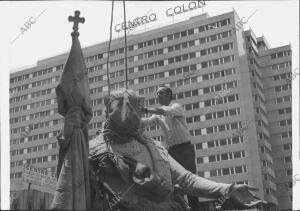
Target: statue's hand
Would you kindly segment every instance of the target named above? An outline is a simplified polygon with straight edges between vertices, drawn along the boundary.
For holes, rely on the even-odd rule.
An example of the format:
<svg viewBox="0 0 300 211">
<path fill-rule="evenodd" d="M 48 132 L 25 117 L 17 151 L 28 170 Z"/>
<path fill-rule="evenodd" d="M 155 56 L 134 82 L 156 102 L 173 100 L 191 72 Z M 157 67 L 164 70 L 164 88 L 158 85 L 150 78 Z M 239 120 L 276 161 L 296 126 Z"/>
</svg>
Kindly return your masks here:
<svg viewBox="0 0 300 211">
<path fill-rule="evenodd" d="M 255 195 L 250 192 L 251 191 L 258 191 L 259 189 L 255 187 L 243 184 L 240 185 L 236 184 L 234 185 L 233 185 L 230 194 L 229 192 L 229 197 L 233 200 L 239 204 L 247 207 L 251 207 L 263 202 L 263 201 L 256 198 Z"/>
<path fill-rule="evenodd" d="M 157 174 L 151 171 L 149 167 L 144 165 L 140 163 L 138 163 L 136 167 L 135 171 L 133 175 L 133 180 L 135 184 L 140 187 L 147 191 L 151 192 L 157 196 L 165 196 L 169 194 L 170 193 L 170 189 L 167 184 L 166 181 Z"/>
</svg>

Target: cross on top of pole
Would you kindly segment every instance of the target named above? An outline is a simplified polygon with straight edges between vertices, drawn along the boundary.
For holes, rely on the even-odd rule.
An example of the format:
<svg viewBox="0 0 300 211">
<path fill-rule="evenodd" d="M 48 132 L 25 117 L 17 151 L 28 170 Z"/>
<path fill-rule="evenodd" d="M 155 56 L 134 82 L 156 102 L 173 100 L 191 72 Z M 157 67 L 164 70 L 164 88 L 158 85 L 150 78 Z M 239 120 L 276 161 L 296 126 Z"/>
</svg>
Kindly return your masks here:
<svg viewBox="0 0 300 211">
<path fill-rule="evenodd" d="M 69 16 L 68 19 L 69 22 L 74 22 L 73 26 L 73 30 L 74 30 L 72 33 L 72 35 L 77 35 L 77 36 L 79 35 L 78 30 L 78 25 L 79 23 L 83 23 L 85 22 L 85 18 L 81 17 L 79 17 L 80 13 L 80 11 L 76 10 L 75 12 L 75 16 Z"/>
</svg>

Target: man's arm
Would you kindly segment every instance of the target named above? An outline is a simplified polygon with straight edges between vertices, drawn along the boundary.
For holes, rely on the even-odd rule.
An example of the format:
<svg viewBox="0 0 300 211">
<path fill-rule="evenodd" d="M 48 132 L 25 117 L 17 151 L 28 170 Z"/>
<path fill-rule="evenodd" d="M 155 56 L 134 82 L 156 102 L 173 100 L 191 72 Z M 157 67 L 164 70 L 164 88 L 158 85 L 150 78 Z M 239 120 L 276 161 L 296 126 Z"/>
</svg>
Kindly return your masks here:
<svg viewBox="0 0 300 211">
<path fill-rule="evenodd" d="M 159 124 L 159 117 L 157 115 L 153 115 L 147 118 L 141 118 L 141 126 L 139 127 L 144 128 L 148 126 L 154 126 L 155 124 Z"/>
<path fill-rule="evenodd" d="M 183 117 L 184 115 L 184 111 L 181 105 L 177 103 L 174 103 L 174 104 L 170 106 L 166 106 L 159 108 L 148 108 L 147 111 L 148 113 L 153 114 L 166 116 L 179 117 Z"/>
<path fill-rule="evenodd" d="M 189 195 L 206 197 L 211 198 L 216 198 L 228 195 L 230 188 L 233 184 L 218 183 L 198 176 L 188 171 L 184 168 L 176 161 L 169 155 L 168 158 L 170 164 L 172 180 L 173 184 L 178 184 L 183 191 Z"/>
<path fill-rule="evenodd" d="M 165 115 L 165 113 L 163 109 L 161 108 L 148 108 L 147 111 L 149 114 L 164 115 Z"/>
</svg>

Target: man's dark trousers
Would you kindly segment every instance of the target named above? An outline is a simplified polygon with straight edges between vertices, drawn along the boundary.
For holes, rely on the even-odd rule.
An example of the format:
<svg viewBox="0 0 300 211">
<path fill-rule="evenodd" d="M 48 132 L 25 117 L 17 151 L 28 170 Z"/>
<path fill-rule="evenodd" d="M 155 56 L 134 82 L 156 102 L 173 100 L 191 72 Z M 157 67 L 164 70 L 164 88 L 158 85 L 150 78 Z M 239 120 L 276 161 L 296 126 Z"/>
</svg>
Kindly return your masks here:
<svg viewBox="0 0 300 211">
<path fill-rule="evenodd" d="M 172 146 L 168 149 L 169 154 L 180 164 L 186 169 L 191 172 L 195 174 L 196 174 L 195 155 L 194 146 L 190 142 L 186 142 L 186 143 L 179 144 Z M 188 197 L 189 204 L 193 211 L 197 211 L 198 209 L 198 198 L 193 196 L 189 196 L 188 194 L 187 198 Z"/>
</svg>

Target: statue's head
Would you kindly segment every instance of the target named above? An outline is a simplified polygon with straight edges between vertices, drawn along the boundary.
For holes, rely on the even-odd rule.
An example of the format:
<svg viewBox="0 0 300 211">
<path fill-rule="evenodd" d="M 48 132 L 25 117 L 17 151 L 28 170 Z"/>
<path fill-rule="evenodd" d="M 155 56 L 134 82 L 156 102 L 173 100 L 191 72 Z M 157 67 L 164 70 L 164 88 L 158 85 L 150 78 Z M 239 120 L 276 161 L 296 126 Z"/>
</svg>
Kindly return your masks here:
<svg viewBox="0 0 300 211">
<path fill-rule="evenodd" d="M 129 131 L 136 131 L 139 127 L 140 123 L 140 119 L 142 115 L 142 111 L 141 110 L 144 106 L 144 98 L 131 90 L 117 90 L 104 98 L 104 102 L 106 109 L 106 116 L 113 124 L 119 128 L 125 129 Z"/>
</svg>

